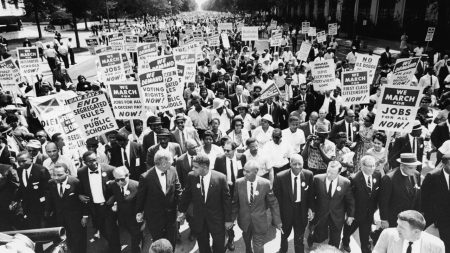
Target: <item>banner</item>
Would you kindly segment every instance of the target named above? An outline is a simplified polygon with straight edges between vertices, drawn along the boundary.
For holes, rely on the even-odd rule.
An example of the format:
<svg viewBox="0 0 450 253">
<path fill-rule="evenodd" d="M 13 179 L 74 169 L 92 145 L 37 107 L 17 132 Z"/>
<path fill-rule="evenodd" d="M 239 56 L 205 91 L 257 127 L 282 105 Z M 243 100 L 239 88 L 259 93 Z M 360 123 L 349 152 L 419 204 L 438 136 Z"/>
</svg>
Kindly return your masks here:
<svg viewBox="0 0 450 253">
<path fill-rule="evenodd" d="M 161 70 L 165 69 L 174 68 L 176 67 L 174 56 L 175 55 L 170 55 L 166 56 L 161 56 L 154 58 L 149 62 L 148 66 L 150 70 Z"/>
<path fill-rule="evenodd" d="M 309 27 L 308 34 L 308 36 L 312 37 L 316 36 L 316 27 Z"/>
<path fill-rule="evenodd" d="M 240 40 L 245 41 L 257 41 L 259 37 L 258 36 L 258 31 L 259 27 L 255 26 L 247 27 L 243 26 L 245 27 L 242 27 L 242 35 L 241 33 L 242 39 Z"/>
<path fill-rule="evenodd" d="M 342 104 L 345 105 L 362 104 L 369 103 L 370 89 L 370 85 L 368 82 L 368 71 L 350 71 L 348 72 L 342 72 L 342 90 L 341 94 L 342 98 Z"/>
<path fill-rule="evenodd" d="M 328 35 L 333 36 L 337 35 L 337 29 L 338 31 L 337 23 L 332 23 L 328 24 Z"/>
<path fill-rule="evenodd" d="M 261 54 L 265 52 L 264 50 L 269 50 L 269 41 L 267 40 L 259 40 L 255 41 L 255 48 L 259 54 Z"/>
<path fill-rule="evenodd" d="M 425 39 L 426 42 L 429 42 L 433 40 L 434 35 L 435 31 L 435 27 L 428 27 L 427 32 Z"/>
<path fill-rule="evenodd" d="M 275 83 L 271 83 L 267 88 L 262 91 L 261 91 L 260 95 L 256 100 L 255 102 L 258 101 L 273 97 L 278 96 L 281 94 L 280 91 Z"/>
<path fill-rule="evenodd" d="M 317 32 L 317 42 L 320 43 L 326 42 L 326 35 L 325 31 L 319 31 L 321 32 Z"/>
<path fill-rule="evenodd" d="M 113 49 L 115 51 L 123 51 L 124 49 L 124 34 L 120 32 L 121 33 L 113 33 L 108 35 L 109 42 L 108 46 L 109 44 Z"/>
<path fill-rule="evenodd" d="M 100 74 L 99 79 L 104 82 L 107 83 L 120 81 L 125 79 L 125 72 L 123 66 L 121 54 L 120 52 L 114 52 L 110 53 L 109 52 L 98 55 L 98 71 Z"/>
<path fill-rule="evenodd" d="M 72 98 L 66 100 L 66 102 L 74 113 L 76 120 L 83 130 L 87 138 L 98 136 L 106 133 L 112 130 L 118 129 L 116 122 L 106 97 L 104 93 L 100 92 L 91 92 Z"/>
<path fill-rule="evenodd" d="M 19 94 L 21 93 L 18 85 L 20 83 L 21 77 L 19 69 L 11 58 L 6 59 L 0 62 L 0 82 L 3 91 L 8 91 L 15 94 Z"/>
<path fill-rule="evenodd" d="M 362 71 L 366 70 L 368 73 L 368 80 L 369 84 L 372 84 L 374 79 L 380 56 L 376 55 L 369 55 L 356 53 L 356 60 L 354 70 Z"/>
<path fill-rule="evenodd" d="M 282 31 L 278 30 L 272 30 L 271 35 L 270 42 L 270 46 L 274 47 L 277 46 L 281 46 L 282 35 Z"/>
<path fill-rule="evenodd" d="M 137 53 L 138 71 L 139 73 L 141 68 L 142 69 L 148 68 L 148 63 L 154 58 L 158 56 L 158 50 L 157 43 L 141 43 L 137 45 Z"/>
<path fill-rule="evenodd" d="M 107 52 L 112 52 L 113 50 L 111 46 L 97 46 L 99 47 L 95 47 L 93 51 L 94 51 L 93 55 L 101 54 Z"/>
<path fill-rule="evenodd" d="M 230 48 L 230 44 L 229 42 L 228 35 L 226 33 L 222 33 L 221 35 L 222 43 L 224 48 Z"/>
<path fill-rule="evenodd" d="M 420 59 L 420 57 L 416 57 L 414 58 L 397 59 L 393 69 L 391 79 L 390 77 L 389 83 L 395 86 L 409 86 L 413 76 L 415 74 L 418 63 Z"/>
<path fill-rule="evenodd" d="M 137 50 L 137 45 L 139 42 L 139 36 L 129 35 L 125 35 L 125 51 L 128 52 L 136 52 Z"/>
<path fill-rule="evenodd" d="M 302 24 L 301 33 L 306 34 L 309 32 L 310 24 L 310 22 L 302 22 Z"/>
<path fill-rule="evenodd" d="M 417 87 L 407 86 L 396 86 L 388 84 L 382 87 L 382 91 L 377 103 L 378 104 L 377 113 L 374 124 L 374 129 L 379 130 L 390 131 L 404 133 L 410 133 L 412 129 L 414 120 L 415 120 L 422 96 L 423 88 L 416 86 Z"/>
<path fill-rule="evenodd" d="M 26 47 L 24 48 L 17 48 L 17 57 L 18 63 L 20 70 L 20 74 L 23 76 L 33 76 L 40 73 L 40 61 L 39 57 L 38 48 L 36 47 Z"/>
<path fill-rule="evenodd" d="M 175 62 L 176 60 L 176 64 L 196 64 L 196 57 L 195 53 L 187 53 L 185 54 L 178 54 L 174 56 Z"/>
<path fill-rule="evenodd" d="M 226 31 L 230 31 L 230 33 L 233 29 L 233 27 L 232 23 L 218 23 L 218 30 L 219 32 Z"/>
<path fill-rule="evenodd" d="M 297 59 L 306 62 L 308 58 L 312 45 L 308 42 L 305 42 L 305 41 L 301 43 L 301 46 L 299 51 L 297 55 Z"/>
<path fill-rule="evenodd" d="M 163 70 L 152 70 L 152 71 L 139 75 L 140 85 L 143 95 L 142 94 L 144 106 L 160 106 L 168 104 L 167 96 L 166 87 L 164 83 Z"/>
<path fill-rule="evenodd" d="M 142 119 L 144 115 L 142 99 L 140 90 L 138 84 L 134 82 L 130 83 L 119 83 L 109 84 L 109 89 L 111 102 L 114 113 L 116 119 L 121 119 L 125 120 L 134 119 Z"/>
<path fill-rule="evenodd" d="M 312 71 L 314 90 L 317 91 L 325 91 L 332 90 L 336 88 L 335 75 L 335 64 L 333 59 L 329 59 L 327 60 L 320 61 L 316 62 L 313 62 Z"/>
</svg>

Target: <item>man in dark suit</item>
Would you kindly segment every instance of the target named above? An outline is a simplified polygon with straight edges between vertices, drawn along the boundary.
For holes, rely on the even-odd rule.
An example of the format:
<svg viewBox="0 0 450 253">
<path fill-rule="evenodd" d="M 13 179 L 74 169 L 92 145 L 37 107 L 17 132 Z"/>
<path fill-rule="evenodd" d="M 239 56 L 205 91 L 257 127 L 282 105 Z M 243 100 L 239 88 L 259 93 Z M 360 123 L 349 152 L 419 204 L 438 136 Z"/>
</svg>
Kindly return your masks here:
<svg viewBox="0 0 450 253">
<path fill-rule="evenodd" d="M 117 134 L 116 138 L 118 145 L 113 146 L 110 151 L 111 155 L 110 165 L 115 167 L 122 166 L 126 166 L 130 173 L 130 179 L 138 180 L 140 175 L 146 170 L 145 165 L 143 162 L 145 159 L 145 153 L 141 145 L 135 142 L 130 141 L 126 135 L 122 134 Z"/>
<path fill-rule="evenodd" d="M 277 198 L 280 208 L 280 212 L 283 232 L 281 236 L 280 253 L 286 253 L 288 249 L 288 238 L 291 233 L 292 229 L 294 229 L 294 245 L 295 253 L 304 253 L 304 248 L 303 241 L 305 229 L 309 221 L 313 219 L 314 215 L 312 211 L 313 198 L 312 189 L 313 176 L 312 172 L 303 168 L 303 157 L 297 154 L 295 154 L 290 157 L 290 170 L 285 170 L 276 175 L 274 182 L 274 193 Z"/>
<path fill-rule="evenodd" d="M 388 47 L 386 47 L 385 50 L 386 51 L 382 53 L 380 57 L 379 64 L 382 67 L 386 65 L 390 65 L 392 62 L 392 57 L 390 51 L 389 53 L 390 48 Z"/>
<path fill-rule="evenodd" d="M 13 220 L 13 214 L 10 209 L 10 205 L 14 200 L 17 191 L 19 186 L 19 178 L 15 169 L 11 165 L 7 164 L 0 164 L 0 217 L 2 217 L 0 220 L 0 231 L 7 231 L 12 230 Z"/>
<path fill-rule="evenodd" d="M 229 98 L 231 102 L 231 108 L 236 116 L 238 114 L 238 110 L 237 112 L 236 108 L 239 104 L 244 103 L 249 104 L 247 103 L 251 102 L 250 97 L 245 96 L 243 93 L 243 91 L 244 87 L 241 85 L 236 85 L 236 93 L 231 95 L 230 96 Z"/>
<path fill-rule="evenodd" d="M 316 103 L 315 105 L 316 95 L 312 92 L 306 90 L 308 90 L 307 85 L 305 82 L 304 84 L 300 84 L 300 93 L 298 96 L 294 97 L 293 101 L 295 101 L 300 100 L 305 101 L 305 111 L 307 115 L 306 118 L 307 119 L 309 118 L 311 113 L 316 110 Z"/>
<path fill-rule="evenodd" d="M 26 148 L 31 155 L 33 160 L 33 163 L 40 165 L 43 165 L 43 162 L 49 157 L 46 155 L 41 153 L 42 148 L 41 147 L 41 143 L 37 140 L 31 140 L 27 143 Z"/>
<path fill-rule="evenodd" d="M 359 227 L 359 236 L 361 244 L 361 249 L 362 253 L 370 253 L 371 251 L 369 240 L 369 236 L 373 222 L 373 216 L 378 206 L 378 196 L 380 191 L 381 175 L 379 171 L 375 171 L 376 166 L 376 162 L 374 157 L 367 155 L 362 157 L 360 162 L 361 166 L 361 170 L 351 177 L 350 180 L 355 201 L 355 220 L 350 226 L 346 224 L 344 226 L 342 242 L 343 249 L 350 253 L 349 241 L 350 243 L 350 237 Z"/>
<path fill-rule="evenodd" d="M 162 149 L 169 150 L 171 153 L 174 160 L 178 158 L 182 153 L 180 145 L 177 143 L 171 142 L 169 141 L 172 135 L 168 129 L 163 128 L 158 134 L 158 136 L 159 144 L 156 144 L 148 149 L 146 156 L 146 160 L 145 158 L 147 170 L 154 166 L 154 157 L 157 151 L 161 150 Z"/>
<path fill-rule="evenodd" d="M 380 202 L 380 216 L 382 228 L 392 227 L 396 227 L 397 223 L 397 215 L 401 212 L 407 210 L 420 210 L 420 174 L 417 170 L 417 166 L 422 164 L 418 161 L 416 155 L 412 153 L 403 153 L 398 160 L 400 167 L 396 168 L 387 174 L 383 176 L 381 183 Z"/>
<path fill-rule="evenodd" d="M 329 237 L 329 244 L 335 247 L 339 247 L 341 233 L 347 215 L 346 223 L 350 226 L 354 220 L 355 204 L 349 179 L 339 175 L 341 167 L 340 163 L 336 161 L 331 161 L 328 165 L 327 172 L 324 174 L 319 174 L 314 176 L 313 185 L 314 203 L 316 226 L 313 233 L 313 242 L 322 242 Z"/>
<path fill-rule="evenodd" d="M 225 229 L 230 229 L 233 225 L 231 214 L 231 202 L 229 190 L 226 177 L 222 173 L 209 169 L 210 160 L 205 154 L 198 154 L 193 161 L 194 166 L 192 171 L 188 176 L 185 190 L 182 196 L 179 211 L 185 213 L 190 203 L 193 203 L 193 218 L 190 224 L 191 228 L 197 235 L 197 240 L 200 253 L 225 253 Z M 213 245 L 211 250 L 209 240 L 210 234 L 213 239 Z M 180 219 L 185 215 L 181 214 Z"/>
<path fill-rule="evenodd" d="M 87 219 L 82 217 L 86 211 L 78 196 L 81 186 L 79 180 L 73 176 L 69 176 L 69 168 L 64 164 L 58 164 L 54 166 L 52 178 L 49 184 L 49 189 L 47 194 L 46 209 L 46 216 L 56 216 L 56 222 L 58 226 L 63 226 L 66 230 L 67 240 L 70 251 L 74 253 L 85 253 L 87 249 L 86 236 L 86 229 Z"/>
<path fill-rule="evenodd" d="M 182 191 L 175 168 L 171 167 L 173 159 L 169 150 L 158 150 L 154 157 L 154 162 L 155 166 L 148 171 L 142 174 L 140 178 L 137 199 L 136 216 L 137 222 L 142 222 L 145 215 L 146 224 L 154 241 L 164 237 L 169 240 L 174 248 L 176 244 L 176 237 L 178 229 L 177 224 L 177 209 Z"/>
<path fill-rule="evenodd" d="M 135 212 L 138 189 L 138 182 L 129 178 L 129 170 L 124 166 L 120 166 L 113 170 L 114 181 L 109 184 L 112 194 L 112 195 L 107 202 L 107 204 L 112 206 L 112 210 L 117 213 L 119 224 L 119 226 L 125 229 L 130 234 L 131 242 L 131 253 L 141 253 L 140 245 L 142 238 L 142 234 L 140 230 L 140 226 L 137 221 Z"/>
<path fill-rule="evenodd" d="M 286 111 L 282 108 L 281 108 L 279 104 L 275 103 L 274 103 L 272 98 L 268 98 L 265 103 L 261 105 L 259 109 L 260 111 L 261 117 L 267 114 L 271 115 L 274 123 L 273 127 L 276 128 L 284 129 L 286 127 L 287 123 L 287 118 Z"/>
<path fill-rule="evenodd" d="M 271 185 L 269 180 L 258 176 L 257 175 L 259 164 L 256 160 L 250 160 L 244 167 L 244 178 L 237 179 L 234 190 L 232 205 L 232 221 L 236 220 L 239 226 L 243 232 L 243 236 L 247 253 L 263 253 L 265 238 L 269 229 L 269 225 L 267 217 L 267 210 L 270 208 L 272 223 L 275 227 L 281 231 L 282 227 L 279 206 L 277 200 L 273 193 Z"/>
<path fill-rule="evenodd" d="M 434 225 L 439 231 L 439 235 L 445 245 L 446 253 L 450 253 L 450 201 L 448 201 L 450 194 L 450 182 L 449 178 L 450 170 L 450 154 L 445 154 L 442 158 L 443 168 L 435 170 L 426 175 L 421 188 L 421 209 L 424 214 L 427 226 Z"/>
<path fill-rule="evenodd" d="M 185 187 L 189 172 L 192 171 L 193 164 L 192 162 L 193 158 L 197 155 L 197 153 L 196 149 L 198 148 L 198 144 L 193 140 L 187 140 L 186 144 L 187 150 L 187 152 L 183 154 L 178 158 L 177 159 L 175 165 L 179 179 L 182 189 L 186 188 Z"/>
<path fill-rule="evenodd" d="M 243 177 L 242 165 L 236 157 L 235 153 L 237 146 L 236 142 L 231 141 L 227 141 L 223 147 L 225 154 L 218 156 L 215 161 L 214 166 L 214 170 L 222 173 L 227 177 L 227 181 L 230 191 L 231 199 L 233 199 L 234 188 L 237 178 Z M 235 236 L 233 228 L 226 231 L 228 235 L 227 248 L 231 251 L 235 250 L 234 241 Z"/>
<path fill-rule="evenodd" d="M 315 111 L 319 112 L 322 108 L 327 112 L 326 119 L 330 121 L 331 123 L 335 122 L 336 112 L 336 103 L 335 99 L 331 97 L 331 90 L 324 92 L 324 94 L 320 93 L 316 93 L 316 98 L 314 102 L 314 106 L 316 104 Z M 328 106 L 325 104 L 326 102 Z"/>
<path fill-rule="evenodd" d="M 162 123 L 160 118 L 156 116 L 150 116 L 147 121 L 147 125 L 151 130 L 151 131 L 144 135 L 143 140 L 142 147 L 143 145 L 143 150 L 146 151 L 152 146 L 157 144 L 157 134 L 161 131 L 162 127 Z"/>
<path fill-rule="evenodd" d="M 316 125 L 318 118 L 318 113 L 314 111 L 310 114 L 308 121 L 300 124 L 299 128 L 304 132 L 304 135 L 306 139 L 311 135 L 315 135 Z"/>
<path fill-rule="evenodd" d="M 342 120 L 338 122 L 334 125 L 333 126 L 330 133 L 329 138 L 331 141 L 336 142 L 337 138 L 337 134 L 340 132 L 345 132 L 347 135 L 347 143 L 346 145 L 351 149 L 355 147 L 357 140 L 358 136 L 359 126 L 358 122 L 355 121 L 355 114 L 353 110 L 349 109 L 347 109 L 344 114 L 344 120 Z"/>
<path fill-rule="evenodd" d="M 450 139 L 450 131 L 449 126 L 450 122 L 450 118 L 449 116 L 446 122 L 439 123 L 437 126 L 436 124 L 436 126 L 431 134 L 431 143 L 438 149 L 441 147 L 444 142 Z"/>
<path fill-rule="evenodd" d="M 105 202 L 110 198 L 112 194 L 110 190 L 107 186 L 108 182 L 114 179 L 113 174 L 114 167 L 104 164 L 99 164 L 97 161 L 97 156 L 95 152 L 91 151 L 88 151 L 83 154 L 83 160 L 86 165 L 78 170 L 78 178 L 81 184 L 79 198 L 83 203 L 87 204 L 95 227 L 99 229 L 101 234 L 106 240 L 109 246 L 109 252 L 117 253 L 121 252 L 121 248 L 118 228 L 117 226 L 115 216 L 111 208 L 112 207 Z"/>
<path fill-rule="evenodd" d="M 418 161 L 422 162 L 424 151 L 424 139 L 425 138 L 421 137 L 422 131 L 422 126 L 419 120 L 415 120 L 412 130 L 410 134 L 406 134 L 396 138 L 394 143 L 392 147 L 389 151 L 389 164 L 391 168 L 397 168 L 399 165 L 398 158 L 400 158 L 400 154 L 405 153 L 415 153 Z M 418 169 L 421 170 L 421 166 L 419 166 Z"/>
</svg>

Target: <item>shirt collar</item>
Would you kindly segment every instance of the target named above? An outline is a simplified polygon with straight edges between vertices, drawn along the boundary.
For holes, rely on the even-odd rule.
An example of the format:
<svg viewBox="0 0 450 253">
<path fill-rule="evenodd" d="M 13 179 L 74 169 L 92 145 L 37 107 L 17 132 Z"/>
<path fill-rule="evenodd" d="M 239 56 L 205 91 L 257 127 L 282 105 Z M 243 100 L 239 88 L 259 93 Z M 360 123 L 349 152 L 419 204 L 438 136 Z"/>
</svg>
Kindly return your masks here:
<svg viewBox="0 0 450 253">
<path fill-rule="evenodd" d="M 296 175 L 291 171 L 293 170 L 290 171 L 292 179 L 294 180 L 294 178 L 298 176 L 299 178 L 301 174 L 301 172 L 297 175 Z"/>
<path fill-rule="evenodd" d="M 211 169 L 209 169 L 207 174 L 204 176 L 203 177 L 204 181 L 206 179 L 209 179 L 211 176 Z"/>
<path fill-rule="evenodd" d="M 161 177 L 162 172 L 163 173 L 165 172 L 161 170 L 155 166 L 155 169 L 159 177 L 160 175 Z"/>
</svg>

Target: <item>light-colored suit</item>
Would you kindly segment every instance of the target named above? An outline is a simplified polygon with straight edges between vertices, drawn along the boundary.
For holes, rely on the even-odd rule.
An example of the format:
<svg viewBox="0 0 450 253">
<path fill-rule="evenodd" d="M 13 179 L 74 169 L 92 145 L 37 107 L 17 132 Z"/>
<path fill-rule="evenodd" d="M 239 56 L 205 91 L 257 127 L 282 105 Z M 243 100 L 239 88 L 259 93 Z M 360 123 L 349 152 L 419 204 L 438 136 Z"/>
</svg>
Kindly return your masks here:
<svg viewBox="0 0 450 253">
<path fill-rule="evenodd" d="M 181 131 L 177 128 L 173 131 L 172 132 L 173 140 L 180 145 L 181 149 L 182 149 L 182 153 L 186 152 L 187 150 L 186 146 L 186 142 L 190 139 L 194 140 L 197 144 L 199 147 L 201 144 L 201 142 L 199 136 L 197 132 L 194 128 L 190 127 L 185 127 L 185 134 L 186 132 L 185 139 L 185 143 L 183 143 L 181 136 L 180 137 Z"/>
<path fill-rule="evenodd" d="M 272 224 L 277 225 L 281 224 L 280 212 L 278 202 L 270 186 L 270 181 L 264 178 L 257 177 L 254 189 L 254 199 L 253 204 L 250 205 L 249 198 L 247 192 L 247 180 L 244 178 L 237 179 L 234 190 L 232 205 L 232 217 L 233 221 L 237 218 L 239 226 L 244 233 L 244 240 L 248 253 L 251 246 L 251 241 L 253 241 L 253 250 L 255 253 L 264 252 L 263 246 L 265 234 L 268 232 L 269 224 L 266 211 L 270 208 L 272 216 Z"/>
<path fill-rule="evenodd" d="M 403 248 L 403 239 L 400 238 L 398 232 L 396 228 L 390 228 L 383 230 L 377 243 L 374 248 L 373 253 L 398 253 L 402 252 Z M 428 233 L 423 231 L 421 234 L 421 246 L 420 253 L 445 253 L 445 248 L 444 244 L 442 240 Z"/>
</svg>

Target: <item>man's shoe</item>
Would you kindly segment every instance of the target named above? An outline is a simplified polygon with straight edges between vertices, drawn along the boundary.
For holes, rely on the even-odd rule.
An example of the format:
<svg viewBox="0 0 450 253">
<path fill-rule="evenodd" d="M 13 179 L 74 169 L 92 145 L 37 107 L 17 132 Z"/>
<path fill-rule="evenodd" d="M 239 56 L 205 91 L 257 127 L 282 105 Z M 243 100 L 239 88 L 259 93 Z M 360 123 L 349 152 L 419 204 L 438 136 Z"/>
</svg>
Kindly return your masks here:
<svg viewBox="0 0 450 253">
<path fill-rule="evenodd" d="M 227 249 L 231 251 L 234 251 L 235 250 L 235 246 L 233 241 L 228 241 L 227 245 L 226 246 Z"/>
<path fill-rule="evenodd" d="M 342 250 L 343 250 L 349 253 L 351 252 L 351 249 L 349 245 L 342 244 Z"/>
</svg>

